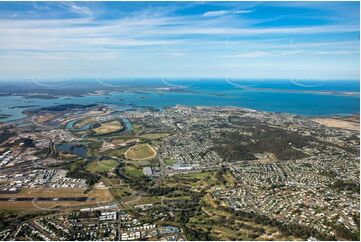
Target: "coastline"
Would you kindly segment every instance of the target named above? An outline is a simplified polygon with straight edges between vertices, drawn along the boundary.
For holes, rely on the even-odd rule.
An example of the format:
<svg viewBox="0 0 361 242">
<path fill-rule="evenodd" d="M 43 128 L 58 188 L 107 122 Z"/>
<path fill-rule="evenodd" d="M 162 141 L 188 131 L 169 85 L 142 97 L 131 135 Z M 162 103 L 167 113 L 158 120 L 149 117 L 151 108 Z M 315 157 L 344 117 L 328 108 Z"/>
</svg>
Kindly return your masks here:
<svg viewBox="0 0 361 242">
<path fill-rule="evenodd" d="M 311 119 L 342 119 L 350 117 L 360 117 L 360 113 L 345 113 L 323 114 L 325 115 L 319 114 L 314 114 L 316 115 L 308 114 L 303 114 L 295 113 L 284 111 L 269 111 L 256 109 L 245 107 L 226 105 L 192 105 L 176 104 L 176 105 L 161 107 L 160 109 L 165 109 L 169 107 L 173 107 L 178 105 L 190 107 L 194 107 L 213 108 L 218 107 L 223 108 L 242 109 L 257 112 L 278 113 L 282 114 L 291 115 L 296 115 Z M 15 122 L 22 119 L 27 118 L 28 118 L 28 113 L 33 110 L 37 108 L 41 109 L 43 108 L 61 106 L 65 104 L 56 104 L 58 105 L 53 105 L 40 107 L 40 106 L 35 107 L 27 108 L 21 111 L 21 114 L 27 116 L 8 120 L 7 121 L 3 120 L 0 120 L 0 121 L 5 122 Z M 155 108 L 152 106 L 142 106 L 133 105 L 133 106 L 128 108 L 136 108 L 134 109 L 141 108 Z M 4 116 L 6 118 L 11 118 L 12 116 L 13 115 L 3 114 L 0 113 L 0 116 Z M 113 106 L 115 106 L 112 104 L 107 104 Z M 116 111 L 120 111 L 118 110 L 113 110 Z M 101 104 L 104 105 L 104 103 Z M 14 108 L 9 108 L 12 109 Z"/>
<path fill-rule="evenodd" d="M 327 127 L 336 128 L 340 128 L 352 130 L 360 130 L 360 113 L 344 114 L 315 115 L 299 114 L 286 112 L 272 111 L 266 111 L 253 109 L 245 107 L 232 106 L 206 105 L 208 106 L 200 105 L 189 105 L 177 104 L 177 105 L 165 107 L 159 110 L 166 109 L 172 107 L 181 106 L 198 108 L 205 109 L 209 108 L 232 109 L 244 110 L 252 112 L 259 112 L 272 113 L 274 114 L 299 116 L 311 120 Z M 6 123 L 9 122 L 17 122 L 24 119 L 29 118 L 29 112 L 34 111 L 38 108 L 28 108 L 20 112 L 27 117 L 22 117 L 17 119 L 6 121 L 1 119 L 0 122 Z M 58 106 L 62 107 L 65 104 L 60 104 L 47 107 L 38 107 L 39 110 L 44 109 L 49 109 L 47 108 L 54 109 L 56 112 Z M 89 105 L 93 105 L 96 106 L 96 104 L 85 105 L 85 107 L 89 107 Z M 134 106 L 135 110 L 140 107 Z M 116 112 L 120 110 L 114 110 Z M 151 108 L 153 106 L 148 106 Z M 145 108 L 144 106 L 140 108 Z"/>
<path fill-rule="evenodd" d="M 90 94 L 76 97 L 60 96 L 56 99 L 31 98 L 32 100 L 20 95 L 12 96 L 0 96 L 0 115 L 2 115 L 2 122 L 14 121 L 25 118 L 26 113 L 29 109 L 26 107 L 43 108 L 60 105 L 79 104 L 83 105 L 96 104 L 111 105 L 121 110 L 130 108 L 149 107 L 156 109 L 162 109 L 169 106 L 172 107 L 178 104 L 188 106 L 200 106 L 211 107 L 220 106 L 224 107 L 231 106 L 239 108 L 245 108 L 265 112 L 272 112 L 298 115 L 313 119 L 314 118 L 333 118 L 341 116 L 355 116 L 359 115 L 359 94 L 353 91 L 340 91 L 302 90 L 296 90 L 273 88 L 253 88 L 255 87 L 242 88 L 248 90 L 233 89 L 230 91 L 223 85 L 218 89 L 204 87 L 201 92 L 197 86 L 194 91 L 181 88 L 153 88 L 149 89 L 139 88 L 134 88 L 130 91 L 125 90 L 121 91 L 116 90 L 98 93 L 95 95 Z"/>
</svg>

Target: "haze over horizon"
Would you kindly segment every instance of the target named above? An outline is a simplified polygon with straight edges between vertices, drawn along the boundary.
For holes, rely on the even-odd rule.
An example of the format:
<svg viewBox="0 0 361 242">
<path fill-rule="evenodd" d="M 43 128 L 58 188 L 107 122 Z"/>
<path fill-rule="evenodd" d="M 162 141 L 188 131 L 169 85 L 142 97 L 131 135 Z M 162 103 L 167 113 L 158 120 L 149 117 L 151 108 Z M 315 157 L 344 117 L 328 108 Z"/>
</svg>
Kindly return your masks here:
<svg viewBox="0 0 361 242">
<path fill-rule="evenodd" d="M 359 47 L 360 43 L 359 2 L 143 2 L 0 2 L 0 67 L 1 79 L 28 79 L 33 77 L 43 79 L 73 79 L 94 77 L 111 78 L 161 78 L 239 78 L 258 79 L 359 80 L 360 71 Z"/>
</svg>

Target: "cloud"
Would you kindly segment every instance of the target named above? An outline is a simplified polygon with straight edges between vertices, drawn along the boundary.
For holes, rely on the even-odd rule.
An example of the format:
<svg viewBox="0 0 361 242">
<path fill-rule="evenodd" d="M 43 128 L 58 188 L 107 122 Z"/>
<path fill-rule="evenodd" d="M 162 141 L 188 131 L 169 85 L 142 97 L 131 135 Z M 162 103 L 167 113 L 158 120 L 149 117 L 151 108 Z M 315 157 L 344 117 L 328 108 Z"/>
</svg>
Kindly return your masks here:
<svg viewBox="0 0 361 242">
<path fill-rule="evenodd" d="M 92 9 L 84 5 L 80 5 L 79 3 L 71 2 L 62 2 L 59 4 L 63 5 L 68 8 L 71 12 L 76 14 L 80 16 L 86 16 L 90 17 L 93 16 L 93 12 Z"/>
<path fill-rule="evenodd" d="M 256 51 L 240 53 L 237 53 L 233 55 L 229 55 L 228 57 L 239 58 L 255 58 L 264 57 L 279 56 L 283 56 L 294 55 L 299 53 L 302 51 L 296 50 L 286 50 L 268 51 L 258 50 Z"/>
<path fill-rule="evenodd" d="M 209 11 L 204 13 L 203 16 L 210 17 L 220 16 L 225 15 L 229 13 L 230 13 L 230 11 L 224 10 L 220 10 L 218 11 Z"/>
<path fill-rule="evenodd" d="M 238 10 L 233 12 L 236 14 L 241 14 L 254 12 L 251 10 Z"/>
<path fill-rule="evenodd" d="M 200 21 L 199 18 L 192 16 L 162 16 L 138 15 L 131 17 L 125 17 L 118 19 L 105 20 L 105 19 L 96 21 L 88 17 L 60 19 L 0 19 L 0 49 L 37 49 L 41 50 L 66 49 L 73 51 L 96 48 L 100 45 L 103 47 L 111 49 L 130 47 L 154 47 L 161 46 L 165 39 L 168 39 L 166 45 L 170 47 L 178 45 L 191 44 L 196 40 L 203 43 L 205 48 L 212 48 L 212 44 L 213 38 L 219 38 L 224 37 L 218 41 L 224 43 L 226 39 L 230 36 L 237 38 L 245 36 L 257 38 L 261 36 L 265 39 L 270 37 L 281 36 L 287 38 L 290 34 L 295 35 L 299 35 L 301 39 L 306 35 L 340 34 L 345 33 L 359 32 L 359 26 L 353 25 L 322 25 L 291 27 L 255 27 L 247 25 L 243 26 L 238 22 L 236 26 L 233 19 L 229 19 L 217 21 Z M 246 42 L 251 43 L 255 41 L 251 39 Z M 316 41 L 312 41 L 308 43 L 313 43 Z M 297 47 L 302 47 L 301 44 Z"/>
<path fill-rule="evenodd" d="M 239 14 L 250 13 L 253 11 L 249 10 L 238 10 L 234 11 L 228 10 L 219 10 L 215 11 L 208 11 L 204 13 L 203 12 L 203 16 L 208 17 L 215 17 L 227 15 L 232 14 Z"/>
<path fill-rule="evenodd" d="M 8 9 L 2 10 L 0 2 L 0 68 L 5 71 L 10 67 L 8 63 L 19 66 L 19 70 L 29 68 L 39 60 L 44 60 L 45 64 L 60 66 L 82 70 L 97 69 L 102 59 L 106 62 L 102 68 L 116 71 L 119 65 L 127 70 L 133 68 L 135 74 L 138 68 L 144 68 L 143 73 L 152 73 L 152 69 L 157 69 L 159 73 L 168 71 L 177 74 L 183 74 L 187 68 L 200 69 L 205 73 L 221 63 L 228 65 L 240 62 L 244 59 L 261 65 L 264 57 L 270 57 L 286 65 L 291 58 L 309 57 L 317 55 L 318 61 L 334 61 L 342 58 L 343 66 L 355 62 L 354 53 L 359 53 L 359 25 L 353 22 L 337 21 L 327 22 L 313 21 L 315 16 L 304 16 L 308 19 L 303 25 L 301 20 L 297 19 L 297 25 L 287 22 L 292 20 L 292 16 L 282 23 L 268 14 L 262 16 L 262 9 L 258 9 L 251 19 L 247 13 L 251 13 L 255 6 L 232 6 L 233 10 L 226 10 L 230 5 L 222 5 L 215 11 L 188 12 L 175 4 L 171 10 L 163 5 L 144 7 L 126 6 L 132 9 L 118 7 L 113 9 L 103 4 L 100 9 L 89 3 L 38 4 L 37 8 L 48 7 L 49 11 L 35 9 L 35 13 L 26 15 L 28 8 L 21 12 Z M 86 68 L 91 60 L 99 60 L 92 67 Z M 218 75 L 225 73 L 220 68 Z M 245 14 L 240 19 L 237 14 Z M 235 10 L 241 7 L 247 10 Z M 325 55 L 336 55 L 331 58 Z M 7 15 L 1 14 L 5 10 Z M 239 69 L 234 69 L 235 74 Z"/>
<path fill-rule="evenodd" d="M 360 53 L 359 50 L 337 50 L 331 51 L 333 50 L 330 50 L 326 51 L 319 51 L 315 52 L 315 54 L 326 55 L 347 55 L 358 54 Z"/>
<path fill-rule="evenodd" d="M 301 39 L 306 35 L 317 35 L 354 32 L 359 30 L 357 26 L 345 26 L 329 25 L 298 27 L 257 27 L 247 26 L 241 27 L 233 25 L 233 20 L 211 21 L 201 21 L 197 18 L 185 16 L 160 16 L 139 15 L 132 17 L 126 17 L 118 19 L 96 21 L 87 17 L 69 19 L 22 19 L 0 20 L 0 58 L 2 58 L 1 50 L 13 50 L 12 55 L 20 55 L 20 51 L 41 51 L 41 57 L 47 54 L 50 56 L 55 54 L 64 58 L 67 54 L 72 58 L 76 58 L 76 53 L 83 55 L 86 50 L 90 56 L 101 55 L 98 51 L 119 52 L 130 52 L 142 51 L 145 55 L 152 52 L 169 53 L 179 56 L 190 53 L 201 53 L 205 55 L 216 54 L 233 49 L 242 54 L 235 54 L 236 57 L 253 58 L 265 56 L 279 56 L 292 54 L 295 52 L 285 52 L 278 46 L 283 44 L 278 40 L 274 40 L 258 48 L 248 49 L 242 49 L 242 45 L 250 48 L 260 36 L 264 41 L 270 37 L 281 36 L 286 39 L 290 34 L 299 35 Z M 251 38 L 241 43 L 233 42 L 228 46 L 226 40 L 230 35 L 234 40 L 244 36 Z M 327 43 L 321 47 L 313 46 L 312 50 L 327 52 Z M 299 43 L 296 48 L 302 48 L 308 43 Z M 283 46 L 290 47 L 287 39 Z M 313 41 L 307 44 L 317 43 Z"/>
</svg>

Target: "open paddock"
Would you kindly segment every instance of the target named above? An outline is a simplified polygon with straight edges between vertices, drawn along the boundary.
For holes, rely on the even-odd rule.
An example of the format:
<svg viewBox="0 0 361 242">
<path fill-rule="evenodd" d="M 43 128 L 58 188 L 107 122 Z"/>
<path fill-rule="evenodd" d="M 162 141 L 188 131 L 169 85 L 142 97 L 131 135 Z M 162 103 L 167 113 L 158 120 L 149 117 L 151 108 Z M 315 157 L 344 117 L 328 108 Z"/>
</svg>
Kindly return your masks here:
<svg viewBox="0 0 361 242">
<path fill-rule="evenodd" d="M 107 134 L 122 130 L 123 128 L 123 124 L 118 120 L 112 120 L 114 121 L 104 122 L 106 123 L 101 123 L 99 127 L 91 129 L 94 131 L 96 135 L 100 135 Z"/>
<path fill-rule="evenodd" d="M 111 171 L 115 168 L 117 167 L 118 163 L 116 160 L 100 160 L 98 161 L 94 161 L 88 165 L 86 166 L 86 170 L 92 173 L 96 173 L 107 172 Z"/>
<path fill-rule="evenodd" d="M 357 122 L 350 121 L 348 120 L 344 120 L 333 118 L 316 118 L 312 120 L 327 127 L 333 128 L 337 128 L 353 130 L 360 130 L 360 124 Z"/>
</svg>

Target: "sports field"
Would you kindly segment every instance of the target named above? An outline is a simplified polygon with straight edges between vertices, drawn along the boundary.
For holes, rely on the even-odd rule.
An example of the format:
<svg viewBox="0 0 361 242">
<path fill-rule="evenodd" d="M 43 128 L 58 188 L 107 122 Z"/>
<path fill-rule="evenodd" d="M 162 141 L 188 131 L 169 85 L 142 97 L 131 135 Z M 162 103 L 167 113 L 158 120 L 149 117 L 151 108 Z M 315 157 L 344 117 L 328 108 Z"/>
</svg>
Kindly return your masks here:
<svg viewBox="0 0 361 242">
<path fill-rule="evenodd" d="M 156 151 L 148 144 L 141 144 L 130 147 L 125 153 L 125 157 L 128 159 L 133 160 L 146 160 L 154 158 L 156 155 Z"/>
</svg>

